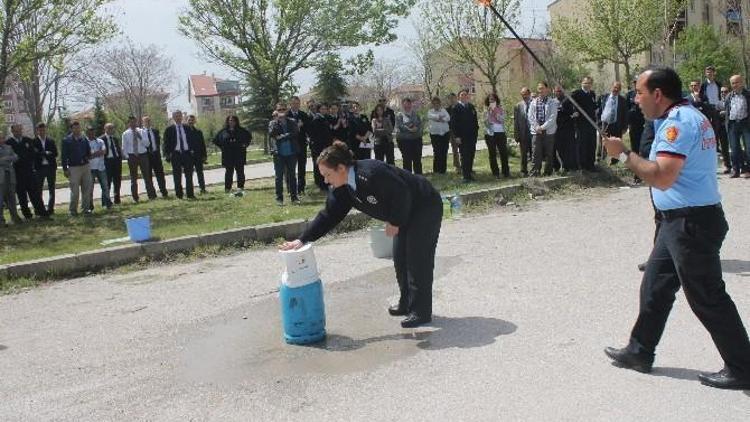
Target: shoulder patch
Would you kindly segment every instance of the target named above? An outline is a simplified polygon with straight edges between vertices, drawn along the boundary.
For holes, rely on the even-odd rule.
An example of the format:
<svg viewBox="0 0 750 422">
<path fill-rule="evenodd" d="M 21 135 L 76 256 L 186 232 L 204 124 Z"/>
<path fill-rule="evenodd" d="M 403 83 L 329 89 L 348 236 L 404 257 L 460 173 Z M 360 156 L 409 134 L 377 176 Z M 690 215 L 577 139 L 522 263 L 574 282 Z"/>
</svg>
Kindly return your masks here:
<svg viewBox="0 0 750 422">
<path fill-rule="evenodd" d="M 675 126 L 671 126 L 666 129 L 665 134 L 667 141 L 671 143 L 675 142 L 679 135 L 679 129 Z"/>
</svg>

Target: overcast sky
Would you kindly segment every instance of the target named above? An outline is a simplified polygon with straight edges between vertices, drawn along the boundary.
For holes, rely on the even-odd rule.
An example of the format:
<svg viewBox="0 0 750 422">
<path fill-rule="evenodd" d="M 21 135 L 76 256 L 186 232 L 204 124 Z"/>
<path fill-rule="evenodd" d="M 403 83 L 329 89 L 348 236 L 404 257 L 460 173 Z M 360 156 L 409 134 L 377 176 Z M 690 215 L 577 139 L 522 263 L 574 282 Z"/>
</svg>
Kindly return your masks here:
<svg viewBox="0 0 750 422">
<path fill-rule="evenodd" d="M 218 64 L 211 63 L 201 57 L 194 43 L 177 32 L 177 17 L 188 4 L 188 0 L 115 0 L 111 6 L 124 35 L 141 44 L 155 44 L 174 60 L 176 74 L 180 80 L 182 91 L 186 91 L 188 75 L 201 73 L 205 71 L 209 74 L 213 73 L 218 77 L 230 78 L 234 77 L 230 70 Z M 399 38 L 394 45 L 384 46 L 374 49 L 376 58 L 398 59 L 403 57 L 405 50 L 403 46 L 404 40 L 414 36 L 412 22 L 407 19 L 401 23 L 396 32 Z M 551 0 L 522 0 L 523 28 L 529 28 L 533 21 L 536 27 L 542 27 L 548 20 L 546 6 Z M 295 77 L 295 82 L 300 88 L 301 93 L 307 92 L 314 83 L 314 74 L 310 71 L 301 71 Z M 170 108 L 188 108 L 187 92 L 183 92 L 170 104 Z"/>
</svg>

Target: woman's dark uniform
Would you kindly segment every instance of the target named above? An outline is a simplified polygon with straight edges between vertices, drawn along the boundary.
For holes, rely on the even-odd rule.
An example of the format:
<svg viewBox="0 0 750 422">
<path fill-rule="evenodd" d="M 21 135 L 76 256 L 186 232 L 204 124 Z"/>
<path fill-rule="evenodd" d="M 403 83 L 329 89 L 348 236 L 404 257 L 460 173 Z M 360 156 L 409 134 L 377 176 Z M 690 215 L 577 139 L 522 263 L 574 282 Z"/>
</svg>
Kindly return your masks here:
<svg viewBox="0 0 750 422">
<path fill-rule="evenodd" d="M 246 164 L 246 157 L 247 149 L 252 140 L 251 133 L 242 127 L 238 127 L 232 130 L 226 127 L 215 136 L 214 143 L 221 149 L 222 155 L 222 165 L 225 169 L 225 191 L 231 190 L 234 174 L 236 171 L 237 177 L 237 184 L 239 189 L 244 189 L 245 178 L 244 167 Z"/>
<path fill-rule="evenodd" d="M 399 309 L 416 314 L 419 318 L 429 321 L 432 314 L 432 288 L 435 253 L 441 225 L 443 209 L 440 195 L 425 178 L 376 160 L 355 160 L 350 168 L 354 171 L 355 188 L 348 184 L 329 191 L 326 206 L 315 218 L 300 238 L 303 243 L 315 241 L 327 233 L 343 220 L 352 207 L 376 219 L 384 221 L 400 229 L 394 241 L 394 264 L 400 292 Z"/>
<path fill-rule="evenodd" d="M 310 147 L 313 163 L 316 163 L 318 157 L 324 149 L 332 145 L 333 139 L 333 134 L 331 128 L 329 117 L 316 112 L 309 124 L 308 130 L 308 134 L 310 138 Z M 320 173 L 317 165 L 313 165 L 314 169 L 314 176 L 315 184 L 322 190 L 326 190 L 327 186 L 324 181 Z"/>
</svg>

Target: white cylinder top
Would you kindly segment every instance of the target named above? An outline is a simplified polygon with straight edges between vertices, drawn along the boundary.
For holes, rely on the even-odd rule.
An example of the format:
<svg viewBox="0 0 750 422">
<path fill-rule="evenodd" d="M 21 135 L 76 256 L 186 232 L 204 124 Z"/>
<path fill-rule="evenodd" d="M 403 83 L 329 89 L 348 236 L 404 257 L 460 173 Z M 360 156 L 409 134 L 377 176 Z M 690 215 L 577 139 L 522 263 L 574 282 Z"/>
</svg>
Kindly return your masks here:
<svg viewBox="0 0 750 422">
<path fill-rule="evenodd" d="M 320 279 L 319 271 L 312 246 L 312 243 L 308 243 L 299 249 L 287 251 L 280 251 L 281 256 L 286 268 L 282 276 L 282 283 L 290 287 L 299 287 L 316 282 Z"/>
</svg>

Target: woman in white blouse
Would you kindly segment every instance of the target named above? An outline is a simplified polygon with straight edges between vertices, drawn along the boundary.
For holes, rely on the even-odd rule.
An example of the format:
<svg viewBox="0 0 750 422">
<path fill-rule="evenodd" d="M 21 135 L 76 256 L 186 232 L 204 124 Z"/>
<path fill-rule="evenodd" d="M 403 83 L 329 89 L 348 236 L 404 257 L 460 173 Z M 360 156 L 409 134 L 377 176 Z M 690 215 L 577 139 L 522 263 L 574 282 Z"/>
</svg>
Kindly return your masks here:
<svg viewBox="0 0 750 422">
<path fill-rule="evenodd" d="M 507 138 L 504 127 L 505 119 L 505 113 L 500 103 L 500 99 L 496 93 L 490 93 L 485 100 L 485 105 L 487 108 L 485 114 L 485 126 L 486 130 L 485 139 L 489 154 L 490 167 L 495 178 L 500 178 L 500 169 L 498 168 L 497 155 L 500 154 L 502 173 L 503 177 L 510 177 L 508 158 Z"/>
<path fill-rule="evenodd" d="M 432 106 L 428 112 L 427 116 L 429 124 L 429 130 L 433 152 L 433 172 L 439 174 L 445 174 L 447 169 L 447 155 L 449 144 L 449 126 L 450 116 L 446 109 L 441 106 L 441 101 L 438 97 L 434 97 L 431 102 Z"/>
</svg>

